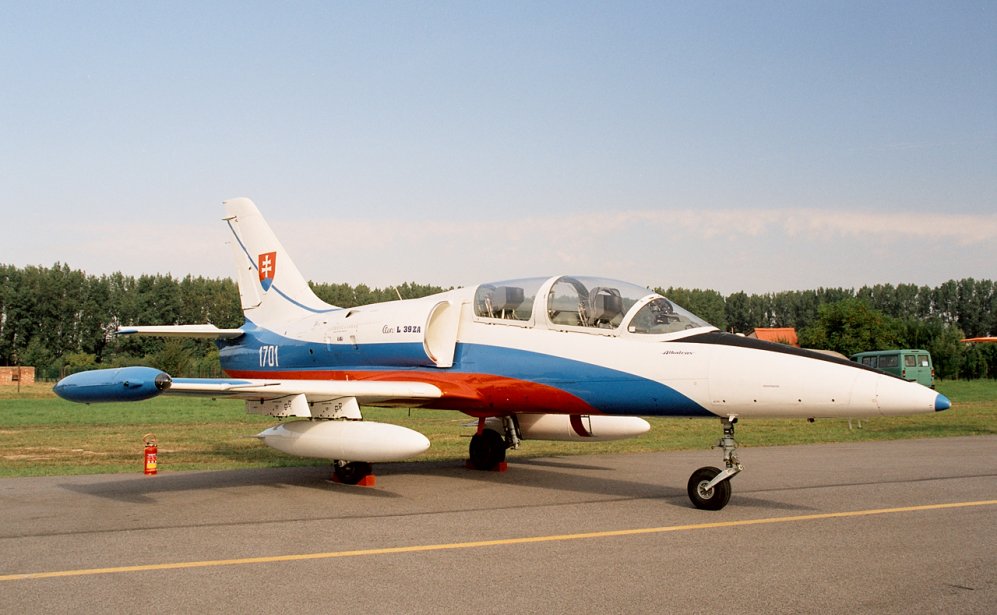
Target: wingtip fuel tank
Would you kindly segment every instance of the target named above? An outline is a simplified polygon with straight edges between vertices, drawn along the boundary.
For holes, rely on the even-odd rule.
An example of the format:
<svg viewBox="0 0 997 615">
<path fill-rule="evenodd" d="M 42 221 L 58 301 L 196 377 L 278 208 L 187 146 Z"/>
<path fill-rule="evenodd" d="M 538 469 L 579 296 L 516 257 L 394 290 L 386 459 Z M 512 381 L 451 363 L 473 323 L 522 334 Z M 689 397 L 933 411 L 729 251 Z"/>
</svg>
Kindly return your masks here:
<svg viewBox="0 0 997 615">
<path fill-rule="evenodd" d="M 154 397 L 169 389 L 172 383 L 171 377 L 165 372 L 154 368 L 136 366 L 131 367 L 85 371 L 65 377 L 58 382 L 53 389 L 58 396 L 66 400 L 81 403 L 96 403 L 146 400 Z"/>
</svg>

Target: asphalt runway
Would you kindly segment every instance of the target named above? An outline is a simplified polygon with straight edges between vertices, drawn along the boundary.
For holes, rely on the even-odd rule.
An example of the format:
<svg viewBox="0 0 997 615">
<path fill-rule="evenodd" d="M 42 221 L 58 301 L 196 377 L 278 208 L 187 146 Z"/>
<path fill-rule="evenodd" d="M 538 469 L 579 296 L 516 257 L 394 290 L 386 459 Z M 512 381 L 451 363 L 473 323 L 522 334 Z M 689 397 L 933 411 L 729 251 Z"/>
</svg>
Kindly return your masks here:
<svg viewBox="0 0 997 615">
<path fill-rule="evenodd" d="M 690 472 L 702 465 L 718 465 L 721 453 L 710 451 L 513 460 L 507 473 L 476 472 L 448 463 L 409 463 L 376 465 L 376 488 L 331 485 L 320 467 L 197 473 L 164 473 L 154 477 L 116 475 L 0 480 L 0 612 L 5 613 L 277 613 L 739 613 L 990 613 L 997 602 L 997 436 L 887 442 L 739 449 L 746 470 L 734 479 L 732 504 L 719 513 L 692 509 L 684 490 Z"/>
</svg>

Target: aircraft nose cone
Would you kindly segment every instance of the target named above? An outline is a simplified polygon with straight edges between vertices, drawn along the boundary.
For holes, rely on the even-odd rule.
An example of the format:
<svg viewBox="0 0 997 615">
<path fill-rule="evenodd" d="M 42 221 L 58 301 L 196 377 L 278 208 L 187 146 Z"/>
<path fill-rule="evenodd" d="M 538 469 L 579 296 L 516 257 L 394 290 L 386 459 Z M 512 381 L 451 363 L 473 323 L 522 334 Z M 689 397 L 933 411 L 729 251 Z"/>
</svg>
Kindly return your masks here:
<svg viewBox="0 0 997 615">
<path fill-rule="evenodd" d="M 941 394 L 938 394 L 935 401 L 935 411 L 943 411 L 948 409 L 951 407 L 951 403 L 949 399 L 945 396 Z"/>
</svg>

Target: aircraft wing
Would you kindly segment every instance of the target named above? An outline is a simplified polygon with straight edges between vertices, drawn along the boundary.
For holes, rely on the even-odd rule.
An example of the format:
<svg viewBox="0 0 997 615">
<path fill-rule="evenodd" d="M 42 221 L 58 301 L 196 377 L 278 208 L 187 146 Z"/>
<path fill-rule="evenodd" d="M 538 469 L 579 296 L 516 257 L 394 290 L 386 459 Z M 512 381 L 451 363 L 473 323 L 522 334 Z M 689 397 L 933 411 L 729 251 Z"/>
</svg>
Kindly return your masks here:
<svg viewBox="0 0 997 615">
<path fill-rule="evenodd" d="M 210 339 L 234 339 L 244 335 L 244 331 L 240 329 L 221 329 L 211 324 L 200 324 L 196 325 L 172 325 L 150 326 L 120 326 L 116 331 L 117 335 L 155 336 L 162 337 L 176 337 Z"/>
<path fill-rule="evenodd" d="M 443 396 L 442 391 L 435 385 L 417 381 L 386 381 L 224 378 L 220 379 L 188 378 L 171 378 L 166 372 L 150 367 L 134 366 L 130 367 L 86 371 L 68 376 L 60 381 L 54 389 L 57 394 L 67 400 L 84 403 L 96 403 L 144 400 L 163 394 L 238 399 L 259 403 L 264 403 L 293 398 L 317 404 L 352 398 L 359 404 L 393 406 L 416 406 Z"/>
<path fill-rule="evenodd" d="M 434 385 L 422 382 L 390 381 L 313 380 L 277 379 L 219 379 L 175 378 L 163 393 L 173 395 L 239 399 L 253 401 L 279 399 L 290 396 L 303 395 L 311 402 L 319 402 L 351 397 L 356 398 L 359 403 L 374 405 L 380 403 L 430 400 L 442 397 L 442 391 Z"/>
</svg>

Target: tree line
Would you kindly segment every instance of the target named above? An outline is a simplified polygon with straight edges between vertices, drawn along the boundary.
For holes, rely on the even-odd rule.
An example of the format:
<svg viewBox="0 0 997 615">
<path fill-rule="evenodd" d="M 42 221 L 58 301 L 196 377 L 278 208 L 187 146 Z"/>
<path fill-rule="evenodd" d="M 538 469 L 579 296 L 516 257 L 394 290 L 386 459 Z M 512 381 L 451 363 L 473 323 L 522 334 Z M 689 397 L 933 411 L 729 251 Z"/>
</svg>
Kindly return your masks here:
<svg viewBox="0 0 997 615">
<path fill-rule="evenodd" d="M 154 275 L 128 276 L 118 273 L 97 276 L 57 263 L 50 267 L 30 266 L 22 267 L 0 264 L 0 365 L 34 365 L 40 377 L 52 378 L 71 370 L 145 363 L 178 375 L 219 375 L 216 349 L 210 341 L 123 337 L 112 335 L 118 325 L 211 323 L 223 328 L 240 326 L 243 322 L 237 286 L 233 280 L 188 276 Z M 997 344 L 965 346 L 959 339 L 997 333 L 997 285 L 992 280 L 952 280 L 937 287 L 883 284 L 855 289 L 838 288 L 759 294 L 736 292 L 726 296 L 714 290 L 674 288 L 656 290 L 723 330 L 747 334 L 757 327 L 796 327 L 802 346 L 834 350 L 847 355 L 864 350 L 898 347 L 927 348 L 933 355 L 938 376 L 945 378 L 997 377 Z M 360 285 L 310 283 L 316 294 L 330 304 L 347 307 L 402 298 L 416 298 L 446 290 L 441 287 L 411 283 L 381 289 Z"/>
<path fill-rule="evenodd" d="M 987 336 L 997 333 L 997 285 L 994 281 L 966 278 L 946 282 L 936 287 L 907 284 L 879 284 L 856 289 L 836 288 L 757 294 L 738 292 L 726 296 L 711 290 L 672 288 L 657 291 L 722 329 L 737 333 L 749 333 L 758 327 L 792 327 L 796 330 L 802 347 L 832 350 L 848 356 L 861 351 L 896 348 L 919 348 L 928 350 L 932 355 L 937 375 L 942 378 L 997 378 L 997 344 L 962 344 L 962 338 Z"/>
</svg>

